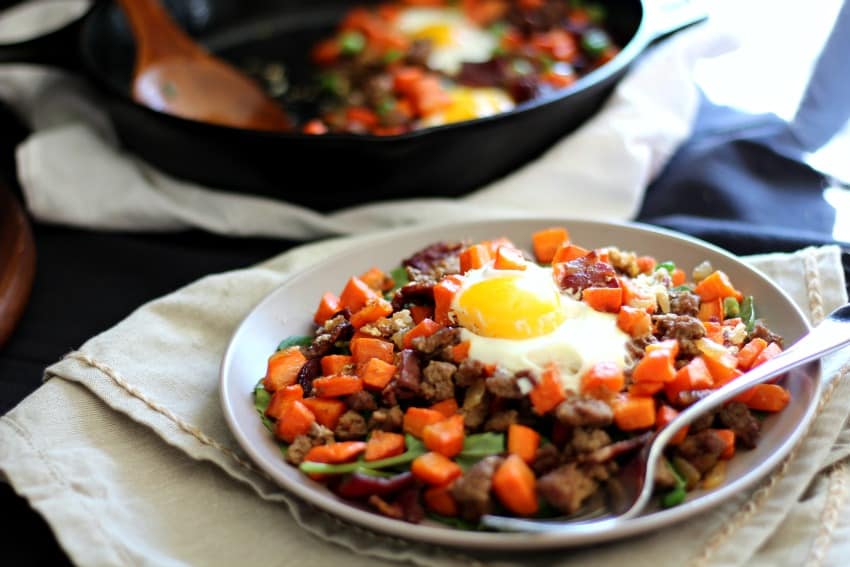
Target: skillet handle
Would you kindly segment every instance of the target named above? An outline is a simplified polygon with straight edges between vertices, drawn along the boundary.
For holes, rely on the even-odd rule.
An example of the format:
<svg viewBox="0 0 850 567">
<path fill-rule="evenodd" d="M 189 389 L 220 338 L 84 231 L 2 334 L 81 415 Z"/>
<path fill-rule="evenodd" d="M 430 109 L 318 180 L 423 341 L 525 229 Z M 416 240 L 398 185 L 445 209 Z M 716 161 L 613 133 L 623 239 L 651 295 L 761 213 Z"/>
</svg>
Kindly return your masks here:
<svg viewBox="0 0 850 567">
<path fill-rule="evenodd" d="M 648 33 L 652 41 L 658 40 L 685 28 L 703 21 L 709 17 L 704 0 L 645 0 L 644 5 L 646 9 Z"/>
<path fill-rule="evenodd" d="M 83 66 L 80 54 L 80 45 L 83 23 L 86 18 L 92 11 L 97 2 L 92 2 L 83 10 L 76 10 L 80 13 L 74 15 L 73 19 L 43 34 L 19 41 L 8 43 L 0 42 L 0 63 L 26 63 L 52 66 L 74 71 L 80 71 Z M 45 9 L 36 7 L 35 9 Z"/>
</svg>

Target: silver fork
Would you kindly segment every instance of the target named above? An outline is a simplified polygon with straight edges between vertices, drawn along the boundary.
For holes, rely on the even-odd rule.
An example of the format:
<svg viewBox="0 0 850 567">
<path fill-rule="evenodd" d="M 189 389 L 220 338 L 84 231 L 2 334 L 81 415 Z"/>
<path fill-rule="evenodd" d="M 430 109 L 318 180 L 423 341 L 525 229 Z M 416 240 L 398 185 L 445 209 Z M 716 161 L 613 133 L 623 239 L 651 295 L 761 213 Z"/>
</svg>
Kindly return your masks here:
<svg viewBox="0 0 850 567">
<path fill-rule="evenodd" d="M 484 526 L 503 531 L 543 532 L 579 532 L 614 527 L 641 514 L 652 496 L 656 469 L 665 447 L 681 428 L 690 424 L 707 411 L 714 409 L 755 385 L 765 382 L 778 375 L 807 362 L 818 359 L 850 343 L 850 304 L 846 304 L 832 312 L 818 325 L 812 329 L 784 352 L 713 392 L 681 413 L 664 428 L 652 435 L 635 458 L 626 465 L 618 476 L 622 490 L 610 514 L 593 519 L 587 519 L 587 515 L 551 520 L 533 520 L 491 515 L 484 515 L 481 520 Z"/>
</svg>

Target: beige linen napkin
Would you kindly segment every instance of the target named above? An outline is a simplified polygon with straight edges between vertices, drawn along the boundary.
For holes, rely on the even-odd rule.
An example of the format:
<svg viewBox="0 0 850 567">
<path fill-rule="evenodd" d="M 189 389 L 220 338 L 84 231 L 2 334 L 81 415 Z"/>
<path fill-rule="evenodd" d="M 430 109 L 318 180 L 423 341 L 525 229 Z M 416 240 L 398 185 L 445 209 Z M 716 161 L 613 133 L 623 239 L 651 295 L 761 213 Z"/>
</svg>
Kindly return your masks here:
<svg viewBox="0 0 850 567">
<path fill-rule="evenodd" d="M 206 277 L 172 294 L 143 306 L 118 325 L 93 339 L 47 370 L 48 382 L 0 420 L 0 474 L 45 517 L 69 556 L 81 565 L 322 565 L 372 566 L 406 562 L 425 565 L 672 565 L 838 565 L 850 548 L 846 460 L 850 433 L 844 427 L 850 406 L 850 382 L 834 378 L 813 427 L 787 460 L 754 491 L 743 493 L 698 518 L 658 532 L 590 548 L 540 554 L 484 556 L 392 539 L 342 522 L 284 493 L 257 471 L 240 450 L 224 422 L 218 399 L 218 369 L 226 344 L 241 319 L 264 296 L 293 273 L 337 251 L 374 237 L 368 236 L 303 246 L 253 268 Z M 749 259 L 784 286 L 814 322 L 846 299 L 838 248 L 828 247 Z M 850 356 L 846 350 L 824 361 L 827 376 L 839 375 Z"/>
</svg>

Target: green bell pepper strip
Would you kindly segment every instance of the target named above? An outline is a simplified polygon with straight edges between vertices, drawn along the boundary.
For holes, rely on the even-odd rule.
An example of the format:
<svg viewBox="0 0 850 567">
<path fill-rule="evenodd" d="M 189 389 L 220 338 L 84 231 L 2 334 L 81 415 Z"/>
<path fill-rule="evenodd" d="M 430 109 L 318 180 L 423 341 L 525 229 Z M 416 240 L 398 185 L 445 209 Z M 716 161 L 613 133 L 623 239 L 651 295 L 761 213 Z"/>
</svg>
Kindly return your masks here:
<svg viewBox="0 0 850 567">
<path fill-rule="evenodd" d="M 741 303 L 740 308 L 740 316 L 744 325 L 745 325 L 747 332 L 752 332 L 754 328 L 756 317 L 754 301 L 752 296 L 746 296 Z"/>
<path fill-rule="evenodd" d="M 740 315 L 740 306 L 736 298 L 732 297 L 726 297 L 723 301 L 723 308 L 724 318 L 737 317 Z"/>
</svg>

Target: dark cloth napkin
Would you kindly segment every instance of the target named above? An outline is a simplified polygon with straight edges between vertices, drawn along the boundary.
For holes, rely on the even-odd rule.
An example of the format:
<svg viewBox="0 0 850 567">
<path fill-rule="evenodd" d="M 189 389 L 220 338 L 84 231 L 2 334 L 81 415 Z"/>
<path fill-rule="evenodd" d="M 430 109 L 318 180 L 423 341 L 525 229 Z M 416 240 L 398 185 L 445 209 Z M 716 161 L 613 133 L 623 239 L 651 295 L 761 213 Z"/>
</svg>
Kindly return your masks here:
<svg viewBox="0 0 850 567">
<path fill-rule="evenodd" d="M 828 187 L 848 191 L 804 162 L 806 154 L 816 151 L 832 138 L 850 119 L 850 12 L 850 3 L 844 2 L 833 29 L 818 60 L 794 118 L 789 123 L 772 114 L 752 115 L 714 104 L 703 97 L 693 135 L 676 153 L 662 173 L 648 189 L 637 220 L 671 228 L 697 236 L 740 254 L 795 250 L 808 245 L 840 244 L 846 274 L 850 268 L 850 242 L 836 240 L 833 235 L 837 212 L 823 196 Z"/>
</svg>

